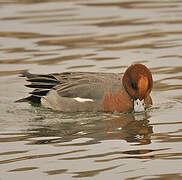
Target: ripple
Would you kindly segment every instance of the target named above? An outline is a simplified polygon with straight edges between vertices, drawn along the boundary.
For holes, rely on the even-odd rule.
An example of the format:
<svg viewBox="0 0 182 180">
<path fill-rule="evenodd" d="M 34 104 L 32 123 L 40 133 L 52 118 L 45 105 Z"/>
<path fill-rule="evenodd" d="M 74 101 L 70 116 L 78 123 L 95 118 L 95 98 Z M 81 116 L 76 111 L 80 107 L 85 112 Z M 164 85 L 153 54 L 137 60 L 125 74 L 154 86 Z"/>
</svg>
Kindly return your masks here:
<svg viewBox="0 0 182 180">
<path fill-rule="evenodd" d="M 1 164 L 6 164 L 15 162 L 27 160 L 32 159 L 30 160 L 34 159 L 37 159 L 51 157 L 58 156 L 62 155 L 75 153 L 84 151 L 86 150 L 77 150 L 73 151 L 60 153 L 44 154 L 35 155 L 29 156 L 24 156 L 16 158 L 9 159 L 5 160 L 1 160 L 0 163 Z"/>
<path fill-rule="evenodd" d="M 14 0 L 14 1 L 0 1 L 0 89 L 0 110 L 1 114 L 0 121 L 1 126 L 0 133 L 0 159 L 1 169 L 0 178 L 18 179 L 22 176 L 27 179 L 32 176 L 36 179 L 42 179 L 46 177 L 57 177 L 61 179 L 79 178 L 106 179 L 180 179 L 182 154 L 181 150 L 182 134 L 181 112 L 182 98 L 181 92 L 182 68 L 181 54 L 182 36 L 181 24 L 182 6 L 181 1 L 177 0 L 171 1 L 167 0 L 161 1 L 151 0 L 147 1 L 141 0 L 108 1 L 57 0 Z M 15 105 L 13 101 L 24 95 L 29 94 L 24 86 L 25 81 L 16 76 L 26 69 L 33 73 L 54 73 L 66 71 L 85 71 L 118 72 L 122 74 L 129 65 L 134 63 L 143 63 L 151 69 L 154 81 L 153 97 L 154 107 L 139 115 L 134 113 L 124 114 L 92 113 L 59 113 L 40 107 L 35 107 L 24 103 Z"/>
<path fill-rule="evenodd" d="M 22 168 L 18 168 L 7 171 L 9 172 L 15 172 L 28 171 L 38 169 L 38 167 L 26 167 Z"/>
<path fill-rule="evenodd" d="M 88 171 L 74 172 L 71 174 L 77 174 L 72 176 L 74 178 L 92 177 L 106 171 L 112 170 L 121 166 L 122 165 L 116 165 L 118 166 L 107 167 L 109 168 L 97 169 Z"/>
<path fill-rule="evenodd" d="M 98 158 L 111 156 L 116 155 L 128 154 L 133 155 L 137 155 L 146 154 L 152 152 L 159 151 L 168 150 L 167 148 L 165 149 L 154 149 L 156 150 L 146 149 L 133 150 L 127 151 L 115 151 L 107 153 L 99 154 L 90 155 L 78 157 L 64 158 L 58 159 L 61 160 L 76 160 L 85 159 L 92 158 L 97 159 L 94 161 L 99 162 L 101 161 L 99 160 L 98 159 Z M 130 157 L 134 157 L 134 158 L 137 156 L 128 156 L 130 159 Z M 125 158 L 127 157 L 122 157 Z"/>
<path fill-rule="evenodd" d="M 4 152 L 0 153 L 0 157 L 2 155 L 10 155 L 22 153 L 27 153 L 29 151 L 10 151 L 8 152 Z"/>
<path fill-rule="evenodd" d="M 49 175 L 63 174 L 67 172 L 69 170 L 67 169 L 59 169 L 55 170 L 45 171 L 43 172 Z"/>
<path fill-rule="evenodd" d="M 30 39 L 39 38 L 43 38 L 48 37 L 46 38 L 51 37 L 56 37 L 56 35 L 45 35 L 47 34 L 43 35 L 45 34 L 33 33 L 19 32 L 2 32 L 1 30 L 0 35 L 0 37 L 16 38 L 21 39 Z"/>
<path fill-rule="evenodd" d="M 121 8 L 126 8 L 128 9 L 133 8 L 137 8 L 141 9 L 143 8 L 145 9 L 150 8 L 148 9 L 153 8 L 151 9 L 156 8 L 174 8 L 178 6 L 172 3 L 175 3 L 173 2 L 167 2 L 167 5 L 166 2 L 148 1 L 150 2 L 142 1 L 133 1 L 129 2 L 125 1 L 127 2 L 107 2 L 109 3 L 105 2 L 101 3 L 100 2 L 98 3 L 92 2 L 94 3 L 82 3 L 83 5 L 92 6 L 100 6 L 104 7 L 104 6 L 108 7 L 117 6 Z M 174 1 L 177 2 L 179 1 Z"/>
</svg>

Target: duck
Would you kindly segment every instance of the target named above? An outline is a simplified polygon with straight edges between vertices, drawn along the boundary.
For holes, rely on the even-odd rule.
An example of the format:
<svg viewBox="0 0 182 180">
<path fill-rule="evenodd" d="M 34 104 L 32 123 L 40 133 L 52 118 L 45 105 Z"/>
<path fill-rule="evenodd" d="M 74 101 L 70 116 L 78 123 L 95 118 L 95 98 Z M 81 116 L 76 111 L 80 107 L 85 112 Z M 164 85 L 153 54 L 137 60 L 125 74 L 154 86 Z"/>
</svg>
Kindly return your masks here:
<svg viewBox="0 0 182 180">
<path fill-rule="evenodd" d="M 153 80 L 151 72 L 144 64 L 132 64 L 125 70 L 123 77 L 121 73 L 93 72 L 66 72 L 46 74 L 32 74 L 26 71 L 21 74 L 21 77 L 25 77 L 29 84 L 26 84 L 25 86 L 33 89 L 28 97 L 22 98 L 16 102 L 28 102 L 32 104 L 41 105 L 45 107 L 56 111 L 65 112 L 96 112 L 100 111 L 113 113 L 116 112 L 120 113 L 141 112 L 146 111 L 146 109 L 152 105 L 152 99 L 150 94 L 152 90 L 153 84 Z"/>
</svg>

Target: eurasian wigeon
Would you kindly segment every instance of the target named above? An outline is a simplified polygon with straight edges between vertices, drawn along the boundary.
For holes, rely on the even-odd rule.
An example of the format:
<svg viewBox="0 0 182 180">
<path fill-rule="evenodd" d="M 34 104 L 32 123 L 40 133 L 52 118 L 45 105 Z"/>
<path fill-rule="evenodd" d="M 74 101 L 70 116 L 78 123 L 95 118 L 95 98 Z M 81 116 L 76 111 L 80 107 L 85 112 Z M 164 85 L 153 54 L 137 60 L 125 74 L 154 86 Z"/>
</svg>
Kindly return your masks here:
<svg viewBox="0 0 182 180">
<path fill-rule="evenodd" d="M 17 101 L 19 102 L 26 101 L 32 103 L 37 103 L 54 110 L 65 112 L 95 111 L 114 112 L 138 112 L 145 111 L 146 107 L 152 105 L 152 100 L 150 95 L 153 85 L 152 75 L 149 69 L 145 65 L 141 64 L 134 64 L 127 68 L 122 78 L 121 73 L 108 73 L 86 72 L 70 72 L 56 73 L 44 75 L 40 74 L 31 74 L 27 72 L 21 74 L 32 84 L 26 85 L 26 86 L 34 89 L 29 97 Z"/>
</svg>

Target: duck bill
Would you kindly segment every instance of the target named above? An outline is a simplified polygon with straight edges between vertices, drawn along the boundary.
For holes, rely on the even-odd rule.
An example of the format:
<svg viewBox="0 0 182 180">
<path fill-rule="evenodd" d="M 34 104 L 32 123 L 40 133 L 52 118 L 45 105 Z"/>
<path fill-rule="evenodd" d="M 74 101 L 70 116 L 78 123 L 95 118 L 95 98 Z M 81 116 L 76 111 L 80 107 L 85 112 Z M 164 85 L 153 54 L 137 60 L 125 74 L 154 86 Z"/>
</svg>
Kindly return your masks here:
<svg viewBox="0 0 182 180">
<path fill-rule="evenodd" d="M 135 101 L 134 99 L 134 112 L 144 112 L 145 110 L 144 98 L 143 100 L 136 99 Z"/>
</svg>

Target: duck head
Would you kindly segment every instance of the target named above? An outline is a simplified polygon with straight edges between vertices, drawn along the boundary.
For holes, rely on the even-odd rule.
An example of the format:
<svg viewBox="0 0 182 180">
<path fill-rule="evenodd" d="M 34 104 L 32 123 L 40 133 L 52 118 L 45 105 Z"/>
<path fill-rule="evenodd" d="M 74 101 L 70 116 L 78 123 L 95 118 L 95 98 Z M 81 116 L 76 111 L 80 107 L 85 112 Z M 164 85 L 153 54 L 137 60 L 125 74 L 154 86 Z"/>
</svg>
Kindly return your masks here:
<svg viewBox="0 0 182 180">
<path fill-rule="evenodd" d="M 136 112 L 140 112 L 145 110 L 145 103 L 144 105 L 145 100 L 149 95 L 151 91 L 153 86 L 153 82 L 152 75 L 150 71 L 145 65 L 141 64 L 132 64 L 125 72 L 122 81 L 124 88 L 128 94 L 134 102 L 134 111 Z"/>
</svg>

